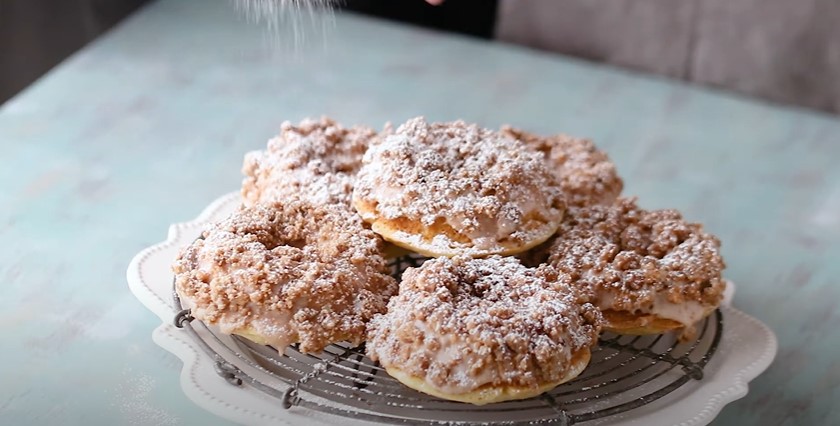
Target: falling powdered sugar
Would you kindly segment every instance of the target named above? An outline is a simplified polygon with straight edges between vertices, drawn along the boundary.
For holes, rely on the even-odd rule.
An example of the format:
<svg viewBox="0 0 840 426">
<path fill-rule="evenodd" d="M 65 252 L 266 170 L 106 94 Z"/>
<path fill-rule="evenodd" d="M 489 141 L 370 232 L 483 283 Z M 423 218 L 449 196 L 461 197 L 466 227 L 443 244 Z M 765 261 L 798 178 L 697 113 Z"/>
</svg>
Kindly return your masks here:
<svg viewBox="0 0 840 426">
<path fill-rule="evenodd" d="M 306 35 L 315 35 L 311 30 L 317 28 L 322 36 L 326 34 L 328 28 L 334 24 L 333 8 L 337 4 L 337 0 L 234 0 L 234 5 L 239 12 L 243 13 L 248 20 L 254 23 L 265 25 L 271 37 L 271 43 L 277 45 L 284 39 L 284 31 L 291 31 L 293 46 L 296 49 L 302 48 Z"/>
</svg>

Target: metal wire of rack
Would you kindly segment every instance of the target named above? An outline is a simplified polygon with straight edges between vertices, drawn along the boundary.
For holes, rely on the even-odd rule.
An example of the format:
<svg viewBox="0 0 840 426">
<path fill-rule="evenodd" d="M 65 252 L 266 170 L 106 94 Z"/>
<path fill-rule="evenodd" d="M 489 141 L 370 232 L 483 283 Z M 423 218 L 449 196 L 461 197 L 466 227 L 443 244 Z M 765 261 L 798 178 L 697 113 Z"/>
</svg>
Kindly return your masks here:
<svg viewBox="0 0 840 426">
<path fill-rule="evenodd" d="M 319 355 L 301 353 L 294 344 L 281 353 L 275 348 L 259 345 L 241 337 L 223 335 L 200 321 L 194 322 L 189 310 L 184 308 L 174 290 L 175 306 L 180 309 L 174 320 L 176 326 L 185 330 L 214 361 L 216 373 L 234 386 L 247 384 L 278 400 L 283 409 L 299 407 L 362 420 L 386 423 L 421 425 L 453 424 L 466 425 L 507 424 L 511 425 L 540 424 L 572 425 L 616 415 L 651 403 L 674 391 L 690 381 L 703 379 L 703 369 L 717 350 L 723 331 L 722 315 L 719 310 L 700 323 L 696 340 L 680 343 L 673 334 L 650 336 L 622 336 L 606 333 L 601 336 L 587 368 L 579 377 L 540 396 L 524 400 L 503 402 L 479 407 L 440 399 L 414 391 L 389 376 L 382 367 L 365 356 L 364 345 L 355 348 L 343 343 L 330 345 Z M 425 259 L 404 255 L 392 262 L 394 274 L 397 279 L 407 267 L 418 266 Z"/>
</svg>

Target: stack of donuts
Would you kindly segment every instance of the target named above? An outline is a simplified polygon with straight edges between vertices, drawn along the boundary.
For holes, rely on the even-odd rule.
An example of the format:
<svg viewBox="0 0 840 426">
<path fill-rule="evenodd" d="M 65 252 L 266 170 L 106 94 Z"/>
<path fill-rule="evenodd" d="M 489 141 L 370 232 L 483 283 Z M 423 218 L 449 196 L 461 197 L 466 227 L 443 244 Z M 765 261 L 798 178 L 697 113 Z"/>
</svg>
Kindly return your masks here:
<svg viewBox="0 0 840 426">
<path fill-rule="evenodd" d="M 367 355 L 403 384 L 432 396 L 479 405 L 536 396 L 578 376 L 586 367 L 601 331 L 641 335 L 676 331 L 681 339 L 693 338 L 695 325 L 719 306 L 725 286 L 719 240 L 673 210 L 646 211 L 633 198 L 621 198 L 623 183 L 609 157 L 588 140 L 559 135 L 544 137 L 507 127 L 494 131 L 463 122 L 430 123 L 421 118 L 411 119 L 394 130 L 389 124 L 380 132 L 364 127 L 344 127 L 327 118 L 285 124 L 264 150 L 245 155 L 241 209 L 210 227 L 175 260 L 176 291 L 196 319 L 281 351 L 293 343 L 303 352 L 316 353 L 335 342 L 366 343 Z M 389 269 L 389 260 L 405 254 L 427 258 L 422 265 L 399 274 Z"/>
</svg>

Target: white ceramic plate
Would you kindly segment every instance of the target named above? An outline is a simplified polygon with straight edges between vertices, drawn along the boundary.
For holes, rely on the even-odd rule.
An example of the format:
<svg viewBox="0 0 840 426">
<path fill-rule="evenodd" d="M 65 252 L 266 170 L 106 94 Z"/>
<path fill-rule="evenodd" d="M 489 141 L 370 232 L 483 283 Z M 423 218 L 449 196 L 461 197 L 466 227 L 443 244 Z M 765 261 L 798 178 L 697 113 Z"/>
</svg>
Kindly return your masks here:
<svg viewBox="0 0 840 426">
<path fill-rule="evenodd" d="M 298 408 L 284 410 L 276 400 L 249 386 L 232 386 L 215 373 L 213 360 L 201 350 L 196 342 L 171 323 L 178 310 L 172 299 L 172 273 L 170 267 L 180 248 L 197 238 L 206 225 L 225 217 L 236 209 L 240 202 L 238 193 L 230 193 L 212 202 L 194 221 L 171 225 L 166 241 L 144 249 L 133 258 L 127 270 L 127 277 L 130 289 L 141 302 L 161 319 L 162 324 L 153 331 L 153 339 L 157 344 L 179 357 L 184 363 L 180 379 L 185 394 L 198 405 L 222 417 L 238 423 L 253 425 L 368 424 L 363 422 Z M 774 359 L 777 349 L 777 341 L 772 331 L 759 321 L 729 306 L 735 286 L 729 285 L 722 310 L 725 326 L 720 346 L 709 364 L 704 367 L 704 380 L 688 382 L 677 390 L 650 404 L 618 415 L 585 424 L 646 425 L 705 425 L 712 421 L 724 405 L 745 396 L 748 390 L 748 383 L 766 369 Z"/>
</svg>

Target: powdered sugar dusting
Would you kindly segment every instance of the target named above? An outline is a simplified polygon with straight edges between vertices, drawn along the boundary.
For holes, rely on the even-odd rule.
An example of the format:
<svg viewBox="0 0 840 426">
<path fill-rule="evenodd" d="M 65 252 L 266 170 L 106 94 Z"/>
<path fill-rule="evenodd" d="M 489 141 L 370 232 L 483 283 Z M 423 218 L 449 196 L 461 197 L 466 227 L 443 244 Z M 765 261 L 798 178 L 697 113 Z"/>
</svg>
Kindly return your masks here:
<svg viewBox="0 0 840 426">
<path fill-rule="evenodd" d="M 702 225 L 686 222 L 676 210 L 647 211 L 638 207 L 634 199 L 622 198 L 610 206 L 593 206 L 571 210 L 561 225 L 556 239 L 549 251 L 549 263 L 591 289 L 599 307 L 618 311 L 651 313 L 657 303 L 683 304 L 692 301 L 711 308 L 720 304 L 725 285 L 721 275 L 725 265 L 719 251 L 720 243 L 716 237 L 703 231 Z"/>
<path fill-rule="evenodd" d="M 157 392 L 158 385 L 153 377 L 140 374 L 129 368 L 123 372 L 124 379 L 117 389 L 113 390 L 116 398 L 115 402 L 122 416 L 123 424 L 139 426 L 151 424 L 163 426 L 174 426 L 183 424 L 180 418 L 161 408 L 153 402 L 153 397 Z"/>
<path fill-rule="evenodd" d="M 386 366 L 395 366 L 446 392 L 465 393 L 485 385 L 535 387 L 558 380 L 564 376 L 575 353 L 594 344 L 600 329 L 601 315 L 594 306 L 583 301 L 584 297 L 571 286 L 567 275 L 559 275 L 550 267 L 526 268 L 513 257 L 492 256 L 484 259 L 463 257 L 430 259 L 418 268 L 410 268 L 404 272 L 399 294 L 390 300 L 387 314 L 374 317 L 369 326 L 368 356 Z"/>
<path fill-rule="evenodd" d="M 182 251 L 173 268 L 176 275 L 176 291 L 191 306 L 193 316 L 208 323 L 218 325 L 224 333 L 252 334 L 281 350 L 290 343 L 299 342 L 301 352 L 318 352 L 328 344 L 346 340 L 357 345 L 363 341 L 366 323 L 375 313 L 384 312 L 388 299 L 398 288 L 381 254 L 382 240 L 364 226 L 359 218 L 340 205 L 314 206 L 298 199 L 288 199 L 281 203 L 263 204 L 245 208 L 206 230 L 203 237 Z"/>
<path fill-rule="evenodd" d="M 265 151 L 253 151 L 246 155 L 242 171 L 244 175 L 242 193 L 245 205 L 252 205 L 258 202 L 271 202 L 294 196 L 300 196 L 317 205 L 330 204 L 340 204 L 349 205 L 355 176 L 361 165 L 361 160 L 370 143 L 378 134 L 372 129 L 359 126 L 346 129 L 331 119 L 325 117 L 318 120 L 306 119 L 297 125 L 287 122 L 282 123 L 280 135 L 270 140 Z"/>
<path fill-rule="evenodd" d="M 354 204 L 367 221 L 374 222 L 380 219 L 407 222 L 420 229 L 403 229 L 410 244 L 433 252 L 453 254 L 458 253 L 488 254 L 503 252 L 505 246 L 524 245 L 538 238 L 547 238 L 555 229 L 565 207 L 557 182 L 546 168 L 541 155 L 528 150 L 519 142 L 502 134 L 459 121 L 448 123 L 428 123 L 422 118 L 415 118 L 402 125 L 392 134 L 372 144 L 365 156 L 354 191 Z"/>
<path fill-rule="evenodd" d="M 615 165 L 610 160 L 606 153 L 598 149 L 591 140 L 578 138 L 560 134 L 544 137 L 507 126 L 501 128 L 502 133 L 522 142 L 530 149 L 544 154 L 547 166 L 556 176 L 569 205 L 578 207 L 596 204 L 610 204 L 619 196 L 623 188 L 623 181 L 618 175 Z"/>
</svg>

